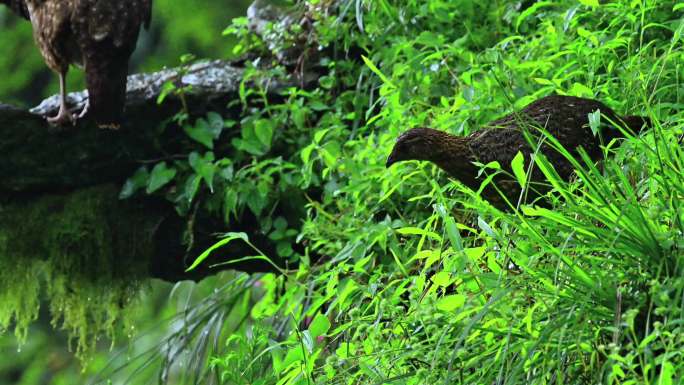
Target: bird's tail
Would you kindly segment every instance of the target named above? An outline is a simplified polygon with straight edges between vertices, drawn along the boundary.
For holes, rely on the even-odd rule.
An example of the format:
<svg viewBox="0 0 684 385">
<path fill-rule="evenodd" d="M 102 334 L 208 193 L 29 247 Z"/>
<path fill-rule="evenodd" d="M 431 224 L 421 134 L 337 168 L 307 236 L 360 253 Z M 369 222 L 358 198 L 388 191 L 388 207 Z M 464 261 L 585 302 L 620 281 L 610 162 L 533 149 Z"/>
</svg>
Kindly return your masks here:
<svg viewBox="0 0 684 385">
<path fill-rule="evenodd" d="M 630 115 L 622 118 L 622 119 L 628 129 L 635 133 L 639 133 L 642 129 L 651 127 L 651 120 L 647 117 L 634 115 Z"/>
<path fill-rule="evenodd" d="M 128 67 L 127 60 L 108 60 L 102 58 L 95 60 L 86 63 L 86 78 L 88 93 L 89 95 L 87 117 L 93 120 L 99 127 L 116 129 L 120 127 L 126 100 L 126 86 Z"/>
</svg>

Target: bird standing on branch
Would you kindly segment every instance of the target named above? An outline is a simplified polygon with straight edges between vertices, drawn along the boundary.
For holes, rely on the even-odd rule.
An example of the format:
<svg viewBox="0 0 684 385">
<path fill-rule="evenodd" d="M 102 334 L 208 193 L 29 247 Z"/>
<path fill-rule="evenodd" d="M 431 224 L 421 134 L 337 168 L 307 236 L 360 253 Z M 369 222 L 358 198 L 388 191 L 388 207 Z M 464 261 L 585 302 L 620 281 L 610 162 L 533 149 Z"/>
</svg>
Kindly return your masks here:
<svg viewBox="0 0 684 385">
<path fill-rule="evenodd" d="M 650 124 L 647 118 L 636 116 L 619 117 L 614 111 L 599 101 L 569 96 L 551 95 L 533 102 L 518 112 L 512 113 L 490 123 L 486 127 L 467 136 L 460 137 L 429 128 L 414 128 L 400 135 L 386 163 L 387 168 L 397 162 L 408 160 L 425 160 L 433 162 L 450 175 L 468 187 L 477 191 L 481 182 L 477 178 L 480 168 L 472 162 L 484 164 L 497 161 L 504 170 L 511 172 L 511 163 L 519 151 L 528 161 L 534 151 L 524 134 L 525 129 L 534 136 L 540 137 L 538 129 L 544 129 L 574 156 L 578 155 L 577 148 L 581 146 L 594 161 L 601 157 L 601 138 L 593 134 L 589 124 L 589 114 L 599 110 L 602 116 L 602 122 L 609 121 L 635 132 Z M 563 179 L 569 179 L 574 170 L 567 158 L 544 143 L 540 149 Z M 521 192 L 520 184 L 500 174 L 494 181 L 501 192 L 512 202 L 516 202 Z M 488 187 L 482 193 L 483 197 L 499 208 L 508 208 L 498 191 Z M 602 131 L 603 142 L 607 144 L 611 139 L 623 136 L 620 130 L 605 123 L 606 129 Z M 531 176 L 532 182 L 543 182 L 543 174 L 535 168 Z"/>
<path fill-rule="evenodd" d="M 34 38 L 48 67 L 59 74 L 61 103 L 58 115 L 46 119 L 52 124 L 63 125 L 67 123 L 75 123 L 76 119 L 85 116 L 92 117 L 99 127 L 112 128 L 119 128 L 125 103 L 128 60 L 135 48 L 141 26 L 149 27 L 151 14 L 152 0 L 0 0 L 18 14 L 30 20 L 32 24 Z M 70 63 L 81 66 L 85 68 L 88 93 L 88 104 L 78 116 L 71 114 L 66 104 L 66 77 Z"/>
</svg>

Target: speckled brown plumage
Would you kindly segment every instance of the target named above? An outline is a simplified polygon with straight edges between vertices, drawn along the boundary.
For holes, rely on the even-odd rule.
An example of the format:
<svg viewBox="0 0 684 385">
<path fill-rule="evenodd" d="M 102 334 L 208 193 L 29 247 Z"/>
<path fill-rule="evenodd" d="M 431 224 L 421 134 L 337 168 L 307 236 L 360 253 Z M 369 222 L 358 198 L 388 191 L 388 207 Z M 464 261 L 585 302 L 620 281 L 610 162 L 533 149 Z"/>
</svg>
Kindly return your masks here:
<svg viewBox="0 0 684 385">
<path fill-rule="evenodd" d="M 31 21 L 35 40 L 48 66 L 60 75 L 62 104 L 58 116 L 47 119 L 53 123 L 63 124 L 74 120 L 65 103 L 66 90 L 65 79 L 70 64 L 84 66 L 86 73 L 86 79 L 89 96 L 87 113 L 101 126 L 117 127 L 121 119 L 125 102 L 126 80 L 128 69 L 128 60 L 135 47 L 141 25 L 148 26 L 150 21 L 152 0 L 0 0 L 18 13 Z"/>
<path fill-rule="evenodd" d="M 608 123 L 608 119 L 637 132 L 645 125 L 648 125 L 648 119 L 637 116 L 619 117 L 614 111 L 599 101 L 568 96 L 552 95 L 540 99 L 528 105 L 519 112 L 509 114 L 488 124 L 483 128 L 463 138 L 428 128 L 414 128 L 402 134 L 398 139 L 387 161 L 387 167 L 397 162 L 407 160 L 427 160 L 436 164 L 450 175 L 474 190 L 478 190 L 483 179 L 477 179 L 478 168 L 473 162 L 485 164 L 497 160 L 503 169 L 511 172 L 510 164 L 519 151 L 523 154 L 527 164 L 533 151 L 523 133 L 523 128 L 527 127 L 528 132 L 538 137 L 540 133 L 533 127 L 544 128 L 574 155 L 577 155 L 576 148 L 582 146 L 594 161 L 601 157 L 601 140 L 591 132 L 588 122 L 588 114 L 600 109 L 602 126 L 601 134 L 604 144 L 621 135 L 620 131 Z M 540 151 L 547 157 L 561 177 L 567 180 L 574 173 L 571 165 L 560 153 L 543 144 Z M 495 179 L 495 183 L 511 202 L 516 203 L 521 191 L 520 186 L 509 177 L 502 175 Z M 499 207 L 506 207 L 499 193 L 490 187 L 481 192 L 483 197 Z M 533 182 L 543 181 L 543 175 L 536 167 L 531 177 Z"/>
</svg>

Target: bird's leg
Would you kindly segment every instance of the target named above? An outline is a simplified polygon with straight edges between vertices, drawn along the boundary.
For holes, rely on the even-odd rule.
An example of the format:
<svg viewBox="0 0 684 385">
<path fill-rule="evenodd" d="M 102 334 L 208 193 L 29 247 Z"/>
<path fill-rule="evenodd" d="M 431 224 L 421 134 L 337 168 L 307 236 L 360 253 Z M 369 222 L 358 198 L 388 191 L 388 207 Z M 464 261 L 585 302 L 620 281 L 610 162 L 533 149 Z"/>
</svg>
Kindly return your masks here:
<svg viewBox="0 0 684 385">
<path fill-rule="evenodd" d="M 68 123 L 75 125 L 76 121 L 76 118 L 69 110 L 66 103 L 67 96 L 66 89 L 66 71 L 64 71 L 59 73 L 60 83 L 60 107 L 59 111 L 57 115 L 53 117 L 48 117 L 47 120 L 50 124 L 54 125 L 58 125 L 62 126 Z"/>
<path fill-rule="evenodd" d="M 88 112 L 90 105 L 90 98 L 87 98 L 84 106 L 80 113 L 77 116 L 78 119 L 84 118 L 85 116 Z"/>
</svg>

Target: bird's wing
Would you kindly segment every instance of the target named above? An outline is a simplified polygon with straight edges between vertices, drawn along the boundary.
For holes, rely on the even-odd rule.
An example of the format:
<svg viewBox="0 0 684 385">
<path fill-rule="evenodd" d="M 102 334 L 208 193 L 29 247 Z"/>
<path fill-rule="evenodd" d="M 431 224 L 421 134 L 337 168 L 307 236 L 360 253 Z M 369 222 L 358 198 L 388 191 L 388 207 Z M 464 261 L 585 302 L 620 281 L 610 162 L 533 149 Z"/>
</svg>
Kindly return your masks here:
<svg viewBox="0 0 684 385">
<path fill-rule="evenodd" d="M 481 130 L 470 135 L 469 146 L 475 160 L 484 164 L 494 161 L 498 162 L 503 169 L 511 170 L 511 162 L 519 151 L 529 159 L 530 148 L 521 132 L 511 128 L 490 128 Z"/>
<path fill-rule="evenodd" d="M 30 18 L 27 6 L 24 0 L 0 0 L 0 2 L 6 5 L 14 12 L 20 16 L 28 20 Z"/>
<path fill-rule="evenodd" d="M 151 12 L 152 0 L 120 0 L 116 1 L 106 0 L 76 0 L 77 5 L 72 15 L 72 24 L 76 30 L 76 34 L 81 41 L 81 45 L 95 43 L 112 44 L 116 47 L 127 47 L 132 46 L 134 49 L 141 26 L 148 26 L 151 18 Z"/>
</svg>

